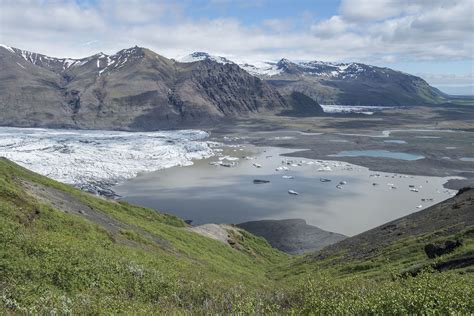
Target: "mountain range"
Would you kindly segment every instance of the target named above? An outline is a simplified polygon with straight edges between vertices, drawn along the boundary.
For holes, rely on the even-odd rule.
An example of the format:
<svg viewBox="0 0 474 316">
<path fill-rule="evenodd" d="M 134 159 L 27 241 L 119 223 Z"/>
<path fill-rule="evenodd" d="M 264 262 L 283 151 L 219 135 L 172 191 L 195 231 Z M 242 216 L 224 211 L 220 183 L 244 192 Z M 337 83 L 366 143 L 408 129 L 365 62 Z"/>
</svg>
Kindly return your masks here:
<svg viewBox="0 0 474 316">
<path fill-rule="evenodd" d="M 81 59 L 55 58 L 7 46 L 0 44 L 0 109 L 2 113 L 0 125 L 31 127 L 61 127 L 91 129 L 109 129 L 150 130 L 190 125 L 208 124 L 226 119 L 256 115 L 275 115 L 308 116 L 321 115 L 323 111 L 319 104 L 402 105 L 422 105 L 442 102 L 443 94 L 420 78 L 389 69 L 355 63 L 339 64 L 318 62 L 296 63 L 283 59 L 276 63 L 265 63 L 258 67 L 246 64 L 239 65 L 223 57 L 216 57 L 203 52 L 194 53 L 179 60 L 169 59 L 145 48 L 135 47 L 124 49 L 112 55 L 101 53 Z"/>
</svg>

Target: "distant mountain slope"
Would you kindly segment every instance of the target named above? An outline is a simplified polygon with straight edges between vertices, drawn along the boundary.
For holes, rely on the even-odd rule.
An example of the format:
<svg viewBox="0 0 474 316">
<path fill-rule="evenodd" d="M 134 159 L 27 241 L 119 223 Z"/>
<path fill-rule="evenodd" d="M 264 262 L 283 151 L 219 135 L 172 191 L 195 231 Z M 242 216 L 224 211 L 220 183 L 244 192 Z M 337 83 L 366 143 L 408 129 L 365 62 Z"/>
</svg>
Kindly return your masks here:
<svg viewBox="0 0 474 316">
<path fill-rule="evenodd" d="M 296 91 L 304 94 L 321 104 L 359 105 L 376 106 L 406 106 L 436 104 L 445 101 L 445 95 L 437 89 L 432 87 L 421 78 L 387 68 L 383 68 L 359 63 L 332 63 L 317 61 L 296 63 L 285 58 L 276 63 L 264 63 L 258 66 L 246 64 L 240 66 L 248 72 L 265 80 L 277 88 L 284 96 Z"/>
<path fill-rule="evenodd" d="M 168 59 L 144 48 L 136 47 L 122 50 L 112 56 L 101 53 L 82 59 L 54 58 L 6 46 L 0 46 L 0 108 L 1 112 L 0 125 L 39 126 L 116 129 L 154 129 L 206 122 L 258 113 L 275 113 L 292 108 L 292 104 L 284 98 L 273 88 L 265 82 L 249 74 L 233 63 L 223 63 L 208 59 L 201 59 L 194 62 L 182 63 Z"/>
</svg>

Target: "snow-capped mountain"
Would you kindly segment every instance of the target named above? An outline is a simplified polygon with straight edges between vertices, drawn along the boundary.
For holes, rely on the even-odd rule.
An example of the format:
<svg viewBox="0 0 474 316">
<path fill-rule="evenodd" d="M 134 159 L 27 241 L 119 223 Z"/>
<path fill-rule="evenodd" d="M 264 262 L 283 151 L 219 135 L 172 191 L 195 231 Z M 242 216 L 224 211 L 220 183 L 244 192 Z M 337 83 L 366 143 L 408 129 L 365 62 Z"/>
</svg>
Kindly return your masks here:
<svg viewBox="0 0 474 316">
<path fill-rule="evenodd" d="M 253 75 L 270 77 L 285 74 L 289 74 L 306 76 L 317 76 L 329 78 L 342 78 L 340 79 L 352 78 L 356 79 L 361 74 L 365 72 L 372 72 L 374 73 L 381 68 L 359 63 L 336 63 L 319 61 L 299 62 L 293 62 L 287 59 L 282 59 L 277 62 L 263 62 L 257 65 L 243 64 L 239 65 Z"/>
<path fill-rule="evenodd" d="M 435 104 L 443 101 L 445 96 L 438 90 L 432 87 L 421 78 L 388 68 L 380 67 L 359 63 L 336 63 L 319 61 L 299 62 L 294 62 L 287 59 L 282 59 L 277 62 L 266 62 L 255 65 L 244 64 L 240 66 L 251 74 L 257 76 L 275 86 L 283 96 L 295 92 L 301 92 L 321 104 L 339 104 L 373 106 L 405 106 Z"/>
</svg>

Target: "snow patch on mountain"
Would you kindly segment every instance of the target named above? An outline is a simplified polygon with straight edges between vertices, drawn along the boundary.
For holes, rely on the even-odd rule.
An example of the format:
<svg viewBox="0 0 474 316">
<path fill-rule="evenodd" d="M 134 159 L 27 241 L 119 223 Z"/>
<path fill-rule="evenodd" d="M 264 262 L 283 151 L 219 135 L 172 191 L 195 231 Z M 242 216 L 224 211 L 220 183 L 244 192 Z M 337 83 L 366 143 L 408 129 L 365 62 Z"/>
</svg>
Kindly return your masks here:
<svg viewBox="0 0 474 316">
<path fill-rule="evenodd" d="M 265 76 L 272 76 L 277 75 L 283 72 L 283 69 L 278 67 L 277 63 L 267 62 L 260 62 L 262 63 L 253 64 L 253 65 L 245 63 L 246 64 L 240 64 L 239 66 L 250 74 L 256 76 L 262 75 Z"/>
<path fill-rule="evenodd" d="M 221 64 L 234 64 L 234 62 L 233 62 L 228 59 L 224 57 L 211 55 L 207 53 L 203 52 L 195 52 L 191 54 L 180 58 L 176 61 L 183 63 L 189 63 L 206 60 L 210 60 Z"/>
<path fill-rule="evenodd" d="M 0 47 L 2 47 L 8 50 L 13 53 L 15 52 L 12 47 L 2 44 L 0 44 Z"/>
<path fill-rule="evenodd" d="M 80 131 L 76 130 L 66 130 L 0 127 L 0 155 L 38 173 L 91 192 L 108 192 L 112 186 L 120 182 L 134 177 L 143 172 L 150 172 L 169 167 L 191 165 L 193 159 L 203 159 L 214 155 L 211 143 L 204 140 L 210 135 L 204 131 L 190 130 L 151 132 Z"/>
<path fill-rule="evenodd" d="M 79 59 L 65 58 L 57 58 L 44 55 L 3 45 L 0 44 L 0 46 L 19 56 L 29 63 L 41 67 L 57 72 L 69 70 L 74 67 L 79 67 L 93 61 L 99 73 L 99 76 L 106 71 L 109 71 L 123 67 L 128 61 L 139 59 L 144 56 L 143 50 L 138 47 L 131 48 L 122 50 L 112 55 L 101 53 L 88 57 Z M 106 59 L 106 63 L 102 60 Z"/>
</svg>

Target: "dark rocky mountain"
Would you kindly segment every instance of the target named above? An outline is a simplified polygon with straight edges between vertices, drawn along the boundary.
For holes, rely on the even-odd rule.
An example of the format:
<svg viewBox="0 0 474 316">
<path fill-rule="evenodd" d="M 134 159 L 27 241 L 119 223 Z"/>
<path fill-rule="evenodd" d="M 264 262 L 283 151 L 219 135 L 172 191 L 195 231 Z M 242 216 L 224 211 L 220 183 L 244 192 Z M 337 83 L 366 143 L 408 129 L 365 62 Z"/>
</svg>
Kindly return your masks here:
<svg viewBox="0 0 474 316">
<path fill-rule="evenodd" d="M 445 95 L 437 89 L 432 87 L 421 78 L 388 68 L 384 68 L 358 63 L 330 63 L 318 61 L 296 63 L 285 58 L 276 63 L 265 63 L 258 67 L 246 64 L 240 66 L 250 73 L 263 79 L 278 89 L 282 95 L 289 95 L 295 91 L 306 95 L 321 104 L 380 106 L 406 106 L 435 104 L 445 102 Z"/>
<path fill-rule="evenodd" d="M 247 222 L 239 224 L 237 226 L 248 231 L 257 236 L 265 238 L 269 243 L 273 247 L 290 254 L 299 254 L 313 251 L 317 251 L 327 246 L 340 241 L 346 238 L 344 235 L 326 231 L 314 226 L 307 224 L 305 220 L 301 219 L 288 219 L 286 220 L 264 220 Z"/>
<path fill-rule="evenodd" d="M 278 91 L 264 81 L 248 73 L 233 63 L 224 63 L 206 58 L 189 62 L 178 62 L 159 55 L 145 48 L 137 47 L 122 50 L 112 56 L 101 53 L 82 59 L 54 58 L 6 46 L 0 46 L 0 112 L 0 125 L 84 128 L 85 129 L 123 129 L 148 130 L 209 123 L 226 118 L 238 117 L 260 113 L 277 113 L 298 108 L 300 99 L 282 97 Z M 312 105 L 319 111 L 320 107 L 316 103 Z"/>
</svg>

